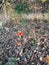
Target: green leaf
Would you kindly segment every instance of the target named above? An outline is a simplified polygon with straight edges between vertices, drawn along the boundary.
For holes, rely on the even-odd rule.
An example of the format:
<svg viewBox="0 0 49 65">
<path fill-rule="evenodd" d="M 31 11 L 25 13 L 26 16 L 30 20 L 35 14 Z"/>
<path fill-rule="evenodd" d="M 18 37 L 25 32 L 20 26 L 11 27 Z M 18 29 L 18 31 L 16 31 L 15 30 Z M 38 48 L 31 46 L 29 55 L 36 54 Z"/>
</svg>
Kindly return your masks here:
<svg viewBox="0 0 49 65">
<path fill-rule="evenodd" d="M 36 42 L 32 41 L 32 45 L 36 44 L 34 43 Z"/>
<path fill-rule="evenodd" d="M 0 22 L 0 26 L 2 27 L 3 22 Z"/>
<path fill-rule="evenodd" d="M 42 3 L 45 3 L 46 1 L 47 0 L 42 0 Z"/>
</svg>

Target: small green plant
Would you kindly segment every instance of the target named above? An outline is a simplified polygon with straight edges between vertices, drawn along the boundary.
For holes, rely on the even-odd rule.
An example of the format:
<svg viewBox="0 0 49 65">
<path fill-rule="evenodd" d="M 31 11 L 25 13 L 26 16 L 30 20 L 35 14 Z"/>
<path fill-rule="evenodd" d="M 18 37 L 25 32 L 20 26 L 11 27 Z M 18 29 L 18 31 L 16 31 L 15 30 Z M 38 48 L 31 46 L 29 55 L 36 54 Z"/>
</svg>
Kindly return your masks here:
<svg viewBox="0 0 49 65">
<path fill-rule="evenodd" d="M 15 9 L 19 14 L 23 12 L 23 13 L 27 13 L 28 15 L 29 9 L 29 8 L 27 4 L 28 3 L 21 3 L 17 4 L 17 6 L 15 8 Z"/>
<path fill-rule="evenodd" d="M 27 20 L 23 18 L 20 20 L 20 22 L 23 26 L 24 25 L 26 24 Z"/>
<path fill-rule="evenodd" d="M 17 59 L 12 57 L 11 57 L 6 65 L 16 65 L 16 63 Z"/>
</svg>

